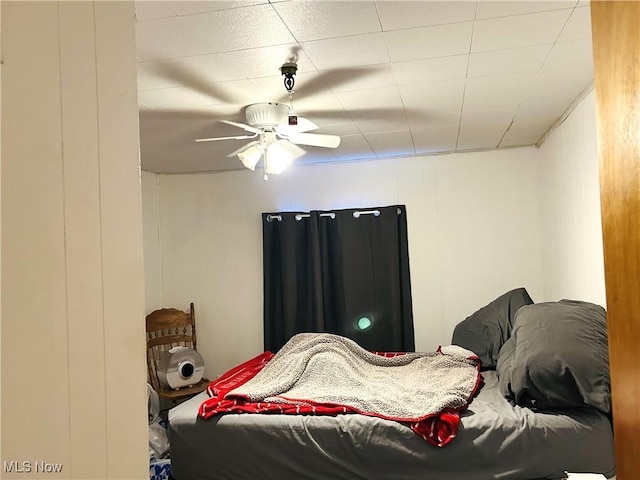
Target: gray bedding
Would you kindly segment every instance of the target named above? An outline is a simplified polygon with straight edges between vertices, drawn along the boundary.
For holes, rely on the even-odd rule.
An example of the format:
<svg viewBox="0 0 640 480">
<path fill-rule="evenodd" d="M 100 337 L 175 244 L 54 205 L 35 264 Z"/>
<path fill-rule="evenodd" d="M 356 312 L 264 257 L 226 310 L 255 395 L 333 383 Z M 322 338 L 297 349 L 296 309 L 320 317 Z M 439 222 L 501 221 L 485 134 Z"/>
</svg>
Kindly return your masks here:
<svg viewBox="0 0 640 480">
<path fill-rule="evenodd" d="M 330 416 L 316 416 L 241 414 L 222 415 L 205 420 L 197 416 L 198 407 L 207 396 L 205 392 L 172 409 L 169 414 L 172 473 L 177 480 L 277 479 L 450 480 L 475 480 L 504 479 L 525 480 L 562 478 L 563 471 L 601 473 L 608 477 L 613 476 L 615 467 L 613 440 L 610 422 L 604 414 L 593 408 L 558 409 L 551 413 L 536 413 L 526 408 L 512 406 L 499 392 L 495 371 L 483 372 L 485 385 L 466 411 L 461 414 L 462 420 L 458 436 L 447 446 L 439 449 L 427 443 L 406 426 L 393 421 L 353 414 Z"/>
</svg>

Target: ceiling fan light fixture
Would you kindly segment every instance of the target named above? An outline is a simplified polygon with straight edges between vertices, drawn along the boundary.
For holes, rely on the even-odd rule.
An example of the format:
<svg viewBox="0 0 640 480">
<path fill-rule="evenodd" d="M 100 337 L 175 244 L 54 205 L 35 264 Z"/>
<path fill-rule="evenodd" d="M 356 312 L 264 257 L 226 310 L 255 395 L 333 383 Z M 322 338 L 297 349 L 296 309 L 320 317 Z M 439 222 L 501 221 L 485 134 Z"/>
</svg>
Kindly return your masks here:
<svg viewBox="0 0 640 480">
<path fill-rule="evenodd" d="M 284 146 L 283 143 L 289 143 L 280 139 L 279 141 L 273 143 L 268 146 L 265 153 L 265 174 L 280 174 L 291 164 L 294 159 L 294 153 Z"/>
<path fill-rule="evenodd" d="M 254 171 L 257 164 L 261 158 L 264 152 L 264 147 L 259 144 L 252 144 L 247 148 L 237 154 L 238 157 L 244 166 L 250 170 Z"/>
</svg>

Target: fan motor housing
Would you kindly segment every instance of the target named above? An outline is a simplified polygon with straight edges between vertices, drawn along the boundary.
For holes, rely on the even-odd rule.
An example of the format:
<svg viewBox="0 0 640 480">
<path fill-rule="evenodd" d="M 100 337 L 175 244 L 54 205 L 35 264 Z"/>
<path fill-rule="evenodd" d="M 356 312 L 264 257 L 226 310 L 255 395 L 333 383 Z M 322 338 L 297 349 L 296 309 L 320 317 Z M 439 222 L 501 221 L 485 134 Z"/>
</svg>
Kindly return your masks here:
<svg viewBox="0 0 640 480">
<path fill-rule="evenodd" d="M 157 371 L 158 379 L 161 385 L 174 389 L 190 386 L 199 382 L 202 378 L 204 374 L 204 361 L 201 355 L 196 351 L 188 347 L 179 346 L 171 349 L 163 354 L 158 364 Z"/>
<path fill-rule="evenodd" d="M 276 126 L 287 122 L 289 111 L 289 107 L 283 104 L 272 102 L 270 103 L 258 103 L 247 106 L 245 110 L 246 121 L 250 126 L 262 128 L 273 128 Z"/>
</svg>

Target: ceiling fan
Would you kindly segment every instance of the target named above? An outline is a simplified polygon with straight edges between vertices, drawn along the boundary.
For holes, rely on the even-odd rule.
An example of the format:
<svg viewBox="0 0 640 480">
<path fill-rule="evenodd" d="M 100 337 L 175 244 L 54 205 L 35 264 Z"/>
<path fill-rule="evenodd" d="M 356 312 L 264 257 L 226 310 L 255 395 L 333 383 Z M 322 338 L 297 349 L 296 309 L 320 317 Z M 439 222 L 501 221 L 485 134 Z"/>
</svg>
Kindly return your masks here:
<svg viewBox="0 0 640 480">
<path fill-rule="evenodd" d="M 307 133 L 318 128 L 316 124 L 306 118 L 297 116 L 293 108 L 282 103 L 272 102 L 250 104 L 245 109 L 246 124 L 227 120 L 220 121 L 242 129 L 249 134 L 233 136 L 205 138 L 196 139 L 195 142 L 205 142 L 225 140 L 232 140 L 255 139 L 228 155 L 230 157 L 237 155 L 244 166 L 253 171 L 262 158 L 266 180 L 269 174 L 280 174 L 292 161 L 307 153 L 297 145 L 305 145 L 317 147 L 337 148 L 340 143 L 340 136 L 334 135 Z M 284 79 L 284 84 L 289 96 L 291 106 L 294 84 L 294 77 L 297 71 L 297 63 L 285 63 L 280 69 Z"/>
</svg>

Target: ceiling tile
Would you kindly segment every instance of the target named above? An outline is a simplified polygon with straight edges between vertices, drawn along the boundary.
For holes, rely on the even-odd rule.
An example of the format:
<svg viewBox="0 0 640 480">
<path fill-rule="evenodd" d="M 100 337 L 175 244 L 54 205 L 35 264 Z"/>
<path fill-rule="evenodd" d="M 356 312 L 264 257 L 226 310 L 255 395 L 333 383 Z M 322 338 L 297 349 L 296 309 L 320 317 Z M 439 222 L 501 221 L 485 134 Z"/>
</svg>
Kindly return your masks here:
<svg viewBox="0 0 640 480">
<path fill-rule="evenodd" d="M 548 104 L 562 111 L 566 110 L 580 94 L 592 84 L 592 79 L 585 78 L 585 75 L 578 71 L 551 69 L 542 68 L 522 102 L 522 106 L 534 106 L 544 103 Z"/>
<path fill-rule="evenodd" d="M 147 21 L 137 24 L 136 33 L 137 57 L 144 61 L 148 61 L 206 54 L 215 52 L 216 48 L 195 34 L 192 27 L 184 17 L 175 17 Z"/>
<path fill-rule="evenodd" d="M 477 1 L 456 1 L 452 2 L 434 1 L 377 1 L 376 4 L 382 27 L 385 31 L 462 22 L 474 20 Z"/>
<path fill-rule="evenodd" d="M 391 63 L 361 67 L 355 67 L 336 70 L 325 70 L 320 72 L 325 79 L 328 86 L 335 92 L 344 92 L 394 86 L 397 85 Z"/>
<path fill-rule="evenodd" d="M 159 62 L 139 62 L 137 65 L 137 81 L 138 91 L 150 90 L 164 88 L 180 86 L 183 84 L 176 78 L 167 78 L 156 71 L 156 67 Z"/>
<path fill-rule="evenodd" d="M 256 83 L 250 80 L 234 80 L 232 81 L 222 82 L 211 84 L 211 88 L 216 90 L 216 92 L 220 92 L 219 97 L 227 99 L 225 103 L 245 105 L 270 101 L 271 99 L 265 98 L 264 93 L 256 84 Z"/>
<path fill-rule="evenodd" d="M 404 104 L 406 108 L 425 109 L 428 114 L 457 112 L 461 112 L 465 81 L 461 79 L 455 80 L 435 82 L 427 82 L 418 84 L 399 86 L 400 93 Z"/>
<path fill-rule="evenodd" d="M 398 85 L 402 85 L 434 81 L 465 78 L 469 56 L 467 55 L 452 56 L 401 62 L 391 64 Z"/>
<path fill-rule="evenodd" d="M 519 137 L 507 138 L 503 137 L 498 147 L 499 149 L 504 148 L 523 147 L 536 145 L 539 139 L 540 138 L 534 135 L 530 135 L 528 136 L 523 136 Z"/>
<path fill-rule="evenodd" d="M 497 148 L 509 124 L 498 123 L 496 124 L 478 123 L 470 123 L 472 124 L 461 123 L 456 149 L 460 151 L 490 148 Z"/>
<path fill-rule="evenodd" d="M 415 147 L 416 153 L 427 153 L 450 152 L 454 151 L 457 139 L 458 131 L 458 126 L 447 126 L 444 127 L 413 129 L 411 131 Z"/>
<path fill-rule="evenodd" d="M 212 101 L 188 88 L 182 87 L 174 87 L 155 90 L 141 91 L 138 95 L 139 101 L 154 109 L 181 109 L 209 105 L 213 102 Z"/>
<path fill-rule="evenodd" d="M 412 130 L 428 129 L 446 127 L 454 127 L 458 128 L 461 116 L 460 112 L 440 113 L 428 113 L 423 110 L 414 109 L 416 110 L 408 109 L 407 112 L 407 116 L 409 124 Z"/>
<path fill-rule="evenodd" d="M 574 40 L 563 42 L 557 42 L 553 47 L 543 66 L 546 69 L 551 69 L 564 70 L 569 69 L 573 71 L 578 70 L 588 78 L 592 78 L 593 74 L 593 66 L 592 43 L 590 39 L 584 39 L 580 40 Z"/>
<path fill-rule="evenodd" d="M 389 57 L 386 48 L 383 33 L 373 33 L 369 34 L 306 42 L 301 45 L 303 49 L 318 70 L 366 65 L 389 63 Z"/>
<path fill-rule="evenodd" d="M 483 19 L 501 17 L 562 9 L 573 8 L 576 4 L 576 0 L 564 1 L 542 1 L 538 0 L 530 1 L 492 1 L 482 0 L 478 2 L 477 19 Z"/>
<path fill-rule="evenodd" d="M 273 46 L 240 50 L 218 54 L 222 58 L 245 74 L 246 78 L 254 78 L 272 76 L 281 76 L 280 67 L 285 63 L 293 60 L 297 63 L 298 69 L 298 74 L 316 70 L 305 53 L 298 48 L 297 44 L 285 44 Z"/>
<path fill-rule="evenodd" d="M 507 126 L 509 125 L 514 117 L 517 108 L 510 108 L 508 109 L 493 109 L 470 111 L 462 111 L 461 123 L 465 125 L 499 124 Z"/>
<path fill-rule="evenodd" d="M 374 2 L 366 1 L 300 1 L 278 3 L 273 5 L 279 16 L 285 23 L 297 41 L 302 42 L 353 35 L 377 32 L 381 30 Z"/>
<path fill-rule="evenodd" d="M 241 7 L 263 3 L 265 3 L 265 0 L 234 0 L 198 1 L 186 1 L 172 1 L 162 2 L 177 15 L 189 15 L 209 12 Z"/>
<path fill-rule="evenodd" d="M 281 44 L 290 44 L 296 41 L 271 5 L 266 4 L 257 6 L 211 12 L 203 14 L 180 17 L 188 21 L 193 32 L 216 47 L 216 52 L 223 52 L 251 48 L 271 46 Z"/>
<path fill-rule="evenodd" d="M 472 77 L 537 71 L 541 67 L 551 48 L 551 44 L 543 45 L 473 53 L 470 56 L 468 76 Z"/>
<path fill-rule="evenodd" d="M 376 107 L 368 108 L 367 115 L 362 115 L 355 120 L 355 124 L 363 134 L 387 131 L 404 130 L 409 130 L 409 125 L 407 120 L 407 116 L 404 110 L 399 108 L 391 111 L 387 109 L 378 110 Z"/>
<path fill-rule="evenodd" d="M 337 98 L 346 109 L 357 108 L 365 108 L 391 106 L 401 106 L 402 102 L 397 86 L 366 90 L 362 90 L 350 92 L 340 92 L 336 93 Z"/>
<path fill-rule="evenodd" d="M 411 134 L 409 130 L 395 131 L 365 134 L 364 136 L 375 153 L 377 157 L 390 157 L 414 154 L 415 151 Z"/>
<path fill-rule="evenodd" d="M 534 72 L 526 73 L 471 78 L 466 81 L 464 100 L 464 110 L 477 110 L 510 108 L 517 108 L 530 86 L 534 78 Z"/>
<path fill-rule="evenodd" d="M 544 117 L 532 116 L 525 114 L 519 114 L 504 136 L 500 144 L 500 147 L 518 145 L 531 145 L 536 144 L 545 133 L 553 125 L 553 120 Z"/>
<path fill-rule="evenodd" d="M 231 64 L 218 54 L 207 54 L 203 55 L 153 62 L 143 62 L 138 64 L 138 89 L 143 90 L 173 86 L 193 87 L 196 91 L 203 84 L 223 81 L 245 79 L 245 73 Z"/>
<path fill-rule="evenodd" d="M 393 31 L 384 33 L 391 62 L 397 62 L 429 58 L 449 56 L 469 53 L 471 38 L 473 27 L 473 22 L 460 23 L 438 26 Z"/>
<path fill-rule="evenodd" d="M 341 160 L 355 160 L 376 158 L 376 156 L 369 144 L 363 135 L 358 134 L 356 135 L 342 136 L 340 145 L 334 150 L 334 155 Z"/>
<path fill-rule="evenodd" d="M 591 85 L 593 80 L 593 62 L 591 52 L 591 43 L 588 39 L 563 42 L 559 42 L 554 46 L 542 68 L 532 84 L 530 89 L 523 101 L 523 106 L 535 106 L 541 103 L 557 105 L 563 112 L 583 90 Z"/>
<path fill-rule="evenodd" d="M 477 21 L 474 30 L 472 46 L 472 52 L 478 52 L 553 43 L 560 33 L 572 10 L 566 9 L 540 13 L 513 16 Z"/>
<path fill-rule="evenodd" d="M 558 39 L 560 41 L 573 40 L 580 39 L 591 38 L 591 26 L 590 7 L 581 7 L 575 9 L 570 17 Z"/>
<path fill-rule="evenodd" d="M 319 111 L 338 111 L 342 112 L 344 109 L 336 95 L 327 90 L 325 93 L 319 93 L 312 95 L 305 96 L 303 95 L 294 95 L 294 107 L 298 112 Z"/>
</svg>

